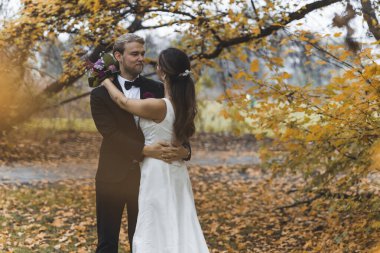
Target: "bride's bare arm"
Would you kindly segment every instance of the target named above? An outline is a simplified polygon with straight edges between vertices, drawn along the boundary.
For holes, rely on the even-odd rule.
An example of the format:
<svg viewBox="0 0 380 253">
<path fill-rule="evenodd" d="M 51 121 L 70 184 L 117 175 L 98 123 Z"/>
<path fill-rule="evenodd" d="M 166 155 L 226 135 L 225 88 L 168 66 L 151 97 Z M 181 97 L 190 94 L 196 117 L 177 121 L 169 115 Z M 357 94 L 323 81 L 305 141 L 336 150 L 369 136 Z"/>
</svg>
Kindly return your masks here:
<svg viewBox="0 0 380 253">
<path fill-rule="evenodd" d="M 151 98 L 141 100 L 139 99 L 130 99 L 126 97 L 122 92 L 117 89 L 110 79 L 105 79 L 102 83 L 108 91 L 113 101 L 119 105 L 119 107 L 137 116 L 158 121 L 162 121 L 166 114 L 166 106 L 165 102 L 161 99 L 157 99 Z"/>
</svg>

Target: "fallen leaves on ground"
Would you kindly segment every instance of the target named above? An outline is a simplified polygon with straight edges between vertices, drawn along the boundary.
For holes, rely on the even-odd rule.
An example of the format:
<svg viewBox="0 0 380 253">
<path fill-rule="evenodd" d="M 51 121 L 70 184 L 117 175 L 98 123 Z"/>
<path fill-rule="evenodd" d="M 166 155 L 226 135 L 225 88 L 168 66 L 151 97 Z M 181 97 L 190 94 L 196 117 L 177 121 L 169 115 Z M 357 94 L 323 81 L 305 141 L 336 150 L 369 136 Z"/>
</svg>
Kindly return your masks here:
<svg viewBox="0 0 380 253">
<path fill-rule="evenodd" d="M 66 131 L 41 130 L 41 132 L 16 132 L 12 135 L 5 138 L 0 138 L 0 164 L 7 164 L 27 162 L 29 163 L 42 162 L 60 163 L 65 162 L 82 162 L 89 159 L 93 159 L 97 160 L 101 141 L 101 135 L 96 132 L 84 132 L 65 130 Z M 191 143 L 192 149 L 197 151 L 201 150 L 214 151 L 232 151 L 236 152 L 251 151 L 257 151 L 258 147 L 258 143 L 253 135 L 245 135 L 237 137 L 231 134 L 199 133 L 192 138 Z"/>
<path fill-rule="evenodd" d="M 297 196 L 296 187 L 302 184 L 302 180 L 294 176 L 275 178 L 255 167 L 238 166 L 193 166 L 189 168 L 198 214 L 207 242 L 212 253 L 235 252 L 244 253 L 263 252 L 364 252 L 372 247 L 380 234 L 374 230 L 355 234 L 354 227 L 365 226 L 365 214 L 357 214 L 351 217 L 341 217 L 342 213 L 329 209 L 329 203 L 318 205 L 299 205 L 292 208 L 277 208 L 292 203 Z M 96 244 L 94 181 L 90 180 L 66 181 L 51 183 L 19 184 L 5 184 L 0 186 L 0 252 L 94 252 Z M 124 216 L 120 240 L 121 244 L 119 252 L 130 252 L 127 240 L 127 224 Z"/>
</svg>

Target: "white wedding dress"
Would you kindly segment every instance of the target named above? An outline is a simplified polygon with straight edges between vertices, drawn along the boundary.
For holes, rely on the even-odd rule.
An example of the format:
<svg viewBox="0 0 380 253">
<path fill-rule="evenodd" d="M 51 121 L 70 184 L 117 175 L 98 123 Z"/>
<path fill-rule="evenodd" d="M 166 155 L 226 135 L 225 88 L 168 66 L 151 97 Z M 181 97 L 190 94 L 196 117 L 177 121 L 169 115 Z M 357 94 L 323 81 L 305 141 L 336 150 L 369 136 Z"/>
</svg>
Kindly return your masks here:
<svg viewBox="0 0 380 253">
<path fill-rule="evenodd" d="M 192 188 L 185 162 L 180 161 L 169 164 L 157 159 L 149 158 L 145 158 L 141 165 L 141 176 L 139 198 L 139 210 L 136 228 L 133 241 L 133 253 L 209 253 L 205 239 L 198 220 L 193 197 Z M 170 100 L 163 98 L 166 104 L 167 112 L 164 120 L 158 124 L 153 121 L 141 118 L 140 125 L 145 137 L 145 144 L 147 145 L 162 141 L 171 142 L 174 137 L 173 124 L 175 117 L 174 110 Z"/>
</svg>

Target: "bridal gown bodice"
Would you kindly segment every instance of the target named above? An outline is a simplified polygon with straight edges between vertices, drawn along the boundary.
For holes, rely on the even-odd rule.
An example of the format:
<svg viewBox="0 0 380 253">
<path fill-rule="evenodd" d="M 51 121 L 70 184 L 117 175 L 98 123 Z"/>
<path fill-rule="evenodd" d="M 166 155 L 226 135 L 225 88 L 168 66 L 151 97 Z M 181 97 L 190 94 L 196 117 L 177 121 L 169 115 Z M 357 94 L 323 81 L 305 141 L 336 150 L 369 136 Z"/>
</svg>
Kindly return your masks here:
<svg viewBox="0 0 380 253">
<path fill-rule="evenodd" d="M 154 122 L 154 121 L 142 118 L 140 118 L 139 124 L 141 129 L 143 132 L 145 140 L 145 145 L 149 145 L 155 143 L 159 141 L 164 141 L 171 142 L 173 139 L 173 131 L 174 113 L 168 112 L 171 111 L 172 107 L 168 108 L 168 104 L 170 104 L 170 101 L 169 101 L 165 98 L 162 100 L 166 101 L 167 112 L 165 117 L 163 121 L 159 123 Z"/>
<path fill-rule="evenodd" d="M 139 125 L 144 135 L 145 141 L 145 145 L 150 145 L 159 142 L 164 142 L 171 143 L 175 140 L 173 129 L 173 125 L 175 118 L 174 110 L 169 99 L 163 98 L 166 104 L 167 112 L 165 117 L 163 121 L 159 123 L 157 123 L 152 120 L 145 119 L 140 117 Z M 184 164 L 183 160 L 182 162 L 178 161 L 171 163 L 177 165 L 182 165 Z"/>
<path fill-rule="evenodd" d="M 170 164 L 153 158 L 145 158 L 141 164 L 141 176 L 139 198 L 139 211 L 136 229 L 133 241 L 133 253 L 209 253 L 199 222 L 197 215 L 190 181 L 186 165 L 183 161 L 174 162 Z M 145 138 L 145 144 L 148 145 L 161 141 L 163 141 L 171 143 L 174 139 L 173 125 L 175 118 L 174 110 L 170 100 L 164 98 L 166 105 L 167 112 L 163 121 L 159 123 L 149 120 L 141 118 L 139 123 Z"/>
</svg>

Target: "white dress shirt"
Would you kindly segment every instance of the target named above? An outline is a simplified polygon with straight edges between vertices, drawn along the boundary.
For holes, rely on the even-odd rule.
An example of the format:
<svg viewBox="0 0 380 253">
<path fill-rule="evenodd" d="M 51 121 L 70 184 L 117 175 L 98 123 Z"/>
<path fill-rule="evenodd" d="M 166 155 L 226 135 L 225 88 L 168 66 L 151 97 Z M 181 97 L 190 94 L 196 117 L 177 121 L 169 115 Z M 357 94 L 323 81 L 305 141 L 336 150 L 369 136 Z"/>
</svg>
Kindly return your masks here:
<svg viewBox="0 0 380 253">
<path fill-rule="evenodd" d="M 134 81 L 133 80 L 129 80 L 122 77 L 123 76 L 118 75 L 118 80 L 124 94 L 127 98 L 136 99 L 140 99 L 140 88 L 133 86 L 128 90 L 125 89 L 124 85 L 125 81 L 130 82 Z M 138 125 L 139 117 L 134 115 L 134 117 L 137 127 Z"/>
</svg>

